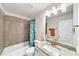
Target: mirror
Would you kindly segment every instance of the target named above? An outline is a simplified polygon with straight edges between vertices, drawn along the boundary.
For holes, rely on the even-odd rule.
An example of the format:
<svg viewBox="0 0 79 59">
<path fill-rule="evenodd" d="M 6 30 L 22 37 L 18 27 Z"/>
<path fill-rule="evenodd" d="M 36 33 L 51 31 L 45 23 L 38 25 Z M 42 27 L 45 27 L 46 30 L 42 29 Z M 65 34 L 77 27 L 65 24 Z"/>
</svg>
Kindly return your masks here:
<svg viewBox="0 0 79 59">
<path fill-rule="evenodd" d="M 73 35 L 73 5 L 70 6 L 66 8 L 68 9 L 64 12 L 58 11 L 57 10 L 57 15 L 51 14 L 51 17 L 46 17 L 46 39 L 50 41 L 54 41 L 53 40 L 63 44 L 65 44 L 70 46 L 74 46 L 73 39 L 74 41 L 73 37 L 74 33 Z"/>
</svg>

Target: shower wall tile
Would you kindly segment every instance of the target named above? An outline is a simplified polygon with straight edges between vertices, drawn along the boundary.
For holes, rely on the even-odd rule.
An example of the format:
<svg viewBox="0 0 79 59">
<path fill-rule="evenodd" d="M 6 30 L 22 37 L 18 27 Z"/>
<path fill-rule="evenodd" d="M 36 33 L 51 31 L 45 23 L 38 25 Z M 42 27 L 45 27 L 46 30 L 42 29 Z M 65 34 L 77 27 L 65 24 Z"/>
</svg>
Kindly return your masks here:
<svg viewBox="0 0 79 59">
<path fill-rule="evenodd" d="M 28 34 L 29 36 L 28 31 L 29 30 L 28 25 L 29 21 L 25 20 L 15 17 L 5 15 L 5 47 L 9 46 L 20 43 L 28 41 Z M 25 27 L 26 25 L 26 29 Z"/>
<path fill-rule="evenodd" d="M 0 8 L 0 56 L 4 48 L 4 14 Z"/>
</svg>

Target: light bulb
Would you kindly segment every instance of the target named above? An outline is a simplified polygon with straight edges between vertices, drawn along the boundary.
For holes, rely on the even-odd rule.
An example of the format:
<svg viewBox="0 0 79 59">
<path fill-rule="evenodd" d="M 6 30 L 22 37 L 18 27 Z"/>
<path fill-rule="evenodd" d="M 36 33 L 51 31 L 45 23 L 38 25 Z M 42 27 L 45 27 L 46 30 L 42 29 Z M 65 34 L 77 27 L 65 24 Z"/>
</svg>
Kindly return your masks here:
<svg viewBox="0 0 79 59">
<path fill-rule="evenodd" d="M 47 10 L 46 12 L 46 16 L 51 17 L 51 15 L 50 11 Z"/>
<path fill-rule="evenodd" d="M 66 12 L 67 6 L 67 4 L 61 4 L 60 8 L 62 12 Z"/>
<path fill-rule="evenodd" d="M 57 15 L 57 11 L 56 7 L 52 7 L 52 12 L 50 13 L 54 13 L 52 14 Z"/>
</svg>

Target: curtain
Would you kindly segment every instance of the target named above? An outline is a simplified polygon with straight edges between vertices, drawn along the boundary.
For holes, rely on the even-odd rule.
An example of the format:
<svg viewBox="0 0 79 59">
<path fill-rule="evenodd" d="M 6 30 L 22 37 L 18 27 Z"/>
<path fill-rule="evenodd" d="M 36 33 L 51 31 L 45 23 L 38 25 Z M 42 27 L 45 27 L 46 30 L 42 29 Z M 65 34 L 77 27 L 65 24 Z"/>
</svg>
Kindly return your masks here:
<svg viewBox="0 0 79 59">
<path fill-rule="evenodd" d="M 34 47 L 35 45 L 35 20 L 31 20 L 30 23 L 30 47 Z"/>
</svg>

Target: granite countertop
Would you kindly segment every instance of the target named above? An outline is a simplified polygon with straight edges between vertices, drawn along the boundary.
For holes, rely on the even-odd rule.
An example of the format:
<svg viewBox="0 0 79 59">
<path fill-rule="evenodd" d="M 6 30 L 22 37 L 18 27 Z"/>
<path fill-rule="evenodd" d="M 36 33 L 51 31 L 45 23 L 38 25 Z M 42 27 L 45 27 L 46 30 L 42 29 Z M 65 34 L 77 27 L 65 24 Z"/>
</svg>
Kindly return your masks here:
<svg viewBox="0 0 79 59">
<path fill-rule="evenodd" d="M 59 56 L 60 54 L 60 50 L 56 48 L 51 45 L 46 44 L 41 46 L 42 45 L 36 44 L 36 48 L 37 47 L 41 50 L 46 54 L 49 56 Z"/>
<path fill-rule="evenodd" d="M 76 52 L 68 49 L 60 46 L 55 46 L 57 47 L 62 50 L 61 51 L 60 57 L 61 56 L 76 56 L 78 54 Z"/>
<path fill-rule="evenodd" d="M 41 42 L 34 45 L 36 45 L 36 46 L 48 55 L 51 56 L 76 56 L 77 55 L 75 51 L 70 50 L 60 46 L 53 46 L 53 45 Z"/>
</svg>

